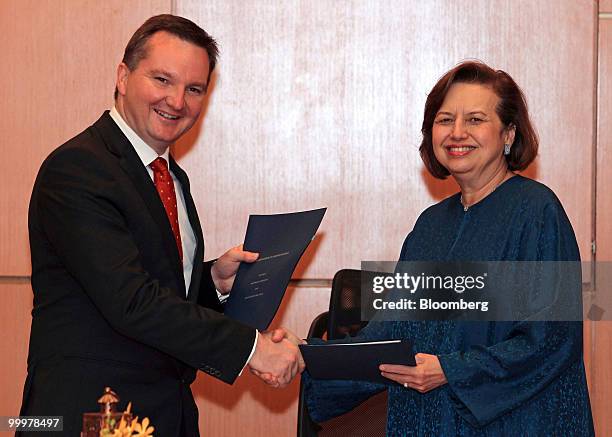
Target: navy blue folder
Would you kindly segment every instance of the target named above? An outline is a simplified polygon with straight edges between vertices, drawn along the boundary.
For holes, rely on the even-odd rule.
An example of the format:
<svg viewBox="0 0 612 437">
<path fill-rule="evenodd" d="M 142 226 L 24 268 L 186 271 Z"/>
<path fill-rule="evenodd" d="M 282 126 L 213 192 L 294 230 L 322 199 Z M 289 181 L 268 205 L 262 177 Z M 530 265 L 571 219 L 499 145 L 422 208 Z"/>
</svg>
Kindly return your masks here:
<svg viewBox="0 0 612 437">
<path fill-rule="evenodd" d="M 412 345 L 409 340 L 385 340 L 387 341 L 342 342 L 307 344 L 299 346 L 306 365 L 306 369 L 313 378 L 320 379 L 359 380 L 389 384 L 396 383 L 380 375 L 379 364 L 399 364 L 409 366 L 416 366 Z"/>
<path fill-rule="evenodd" d="M 224 310 L 225 315 L 260 330 L 266 330 L 277 311 L 298 261 L 313 238 L 326 212 L 326 208 L 286 214 L 266 215 L 250 215 L 243 248 L 248 251 L 259 252 L 259 259 L 253 264 L 244 263 L 240 265 L 229 297 Z"/>
</svg>

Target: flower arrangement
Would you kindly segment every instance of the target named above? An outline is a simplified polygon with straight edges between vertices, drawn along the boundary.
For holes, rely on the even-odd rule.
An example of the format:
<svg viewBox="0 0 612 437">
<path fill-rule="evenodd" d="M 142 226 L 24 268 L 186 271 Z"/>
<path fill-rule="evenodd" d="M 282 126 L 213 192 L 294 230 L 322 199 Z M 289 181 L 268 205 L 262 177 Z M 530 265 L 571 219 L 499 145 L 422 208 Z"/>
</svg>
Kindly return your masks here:
<svg viewBox="0 0 612 437">
<path fill-rule="evenodd" d="M 154 427 L 150 426 L 150 420 L 146 417 L 140 422 L 138 422 L 138 416 L 131 420 L 131 401 L 127 407 L 120 420 L 118 426 L 115 419 L 110 418 L 104 422 L 104 425 L 100 431 L 99 436 L 102 437 L 153 437 Z"/>
</svg>

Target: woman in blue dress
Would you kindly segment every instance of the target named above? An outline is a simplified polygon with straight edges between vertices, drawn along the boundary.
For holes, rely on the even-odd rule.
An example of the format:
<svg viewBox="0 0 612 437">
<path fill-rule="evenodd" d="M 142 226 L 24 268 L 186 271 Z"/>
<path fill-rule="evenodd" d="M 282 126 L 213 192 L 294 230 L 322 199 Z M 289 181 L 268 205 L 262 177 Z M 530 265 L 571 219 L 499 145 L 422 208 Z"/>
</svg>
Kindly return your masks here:
<svg viewBox="0 0 612 437">
<path fill-rule="evenodd" d="M 397 383 L 389 386 L 353 381 L 328 381 L 311 379 L 306 372 L 303 376 L 310 416 L 319 422 L 344 412 L 378 391 L 389 388 L 387 436 L 589 436 L 594 434 L 582 353 L 582 323 L 578 321 L 544 321 L 532 322 L 400 321 L 396 322 L 370 322 L 358 336 L 365 339 L 407 338 L 413 341 L 418 366 L 380 365 L 382 375 Z M 571 225 L 557 197 L 546 186 L 514 173 L 526 168 L 537 155 L 538 139 L 530 121 L 523 93 L 510 76 L 478 62 L 464 62 L 445 74 L 428 94 L 422 128 L 421 156 L 428 170 L 437 178 L 454 177 L 462 191 L 423 211 L 403 245 L 400 261 L 579 261 L 579 252 Z"/>
</svg>

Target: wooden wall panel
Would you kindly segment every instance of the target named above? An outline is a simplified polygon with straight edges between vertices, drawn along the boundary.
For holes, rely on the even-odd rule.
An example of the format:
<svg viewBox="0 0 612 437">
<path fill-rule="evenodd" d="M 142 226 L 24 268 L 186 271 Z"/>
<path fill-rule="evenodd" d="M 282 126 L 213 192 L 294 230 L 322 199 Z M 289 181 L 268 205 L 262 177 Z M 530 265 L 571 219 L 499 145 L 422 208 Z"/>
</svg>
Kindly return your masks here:
<svg viewBox="0 0 612 437">
<path fill-rule="evenodd" d="M 597 253 L 596 257 L 598 262 L 612 262 L 612 197 L 609 190 L 612 185 L 612 19 L 599 21 L 599 84 L 598 107 L 597 181 L 597 224 L 596 228 L 597 246 Z M 591 380 L 591 396 L 597 435 L 608 436 L 612 435 L 612 417 L 609 412 L 612 395 L 612 329 L 612 322 L 608 321 L 592 323 Z M 612 289 L 610 282 L 610 274 L 604 279 L 601 274 L 597 276 L 596 294 L 608 293 L 608 302 L 610 302 L 609 294 Z M 607 271 L 611 270 L 608 263 Z M 605 318 L 610 319 L 609 313 Z"/>
<path fill-rule="evenodd" d="M 116 67 L 122 57 L 124 47 L 132 33 L 146 18 L 157 13 L 170 12 L 171 0 L 106 1 L 86 0 L 75 1 L 65 0 L 5 0 L 0 3 L 0 24 L 3 34 L 0 44 L 6 86 L 0 87 L 0 100 L 4 102 L 0 126 L 3 137 L 0 147 L 0 172 L 4 183 L 0 198 L 0 275 L 20 276 L 29 274 L 30 270 L 27 230 L 27 205 L 36 173 L 42 161 L 50 151 L 85 128 L 98 118 L 102 111 L 112 106 Z"/>
<path fill-rule="evenodd" d="M 575 228 L 584 259 L 588 259 L 591 239 L 593 113 L 595 2 L 561 2 L 553 8 L 546 2 L 531 1 L 515 2 L 480 0 L 457 7 L 450 1 L 344 1 L 178 0 L 176 12 L 195 20 L 219 40 L 222 55 L 202 124 L 174 150 L 190 172 L 207 239 L 208 258 L 243 239 L 248 213 L 271 213 L 325 206 L 330 207 L 321 229 L 321 237 L 297 272 L 295 277 L 330 278 L 339 267 L 358 267 L 361 260 L 396 260 L 403 240 L 422 209 L 456 191 L 454 184 L 435 181 L 426 174 L 418 155 L 420 125 L 425 96 L 440 75 L 462 59 L 478 58 L 509 72 L 525 90 L 541 139 L 540 158 L 526 173 L 550 185 L 560 197 Z M 563 121 L 572 121 L 572 129 L 561 128 Z"/>
<path fill-rule="evenodd" d="M 0 308 L 0 330 L 3 334 L 0 338 L 0 355 L 2 359 L 0 363 L 0 385 L 1 389 L 0 404 L 0 415 L 18 415 L 21 404 L 24 384 L 27 371 L 27 358 L 31 320 L 30 315 L 32 307 L 32 292 L 29 282 L 22 281 L 14 282 L 8 282 L 2 281 L 0 285 L 0 297 L 2 301 Z"/>
<path fill-rule="evenodd" d="M 599 0 L 599 11 L 602 12 L 612 12 L 612 0 Z"/>
<path fill-rule="evenodd" d="M 601 261 L 612 261 L 612 197 L 609 192 L 612 185 L 612 20 L 600 20 L 599 31 L 599 81 L 598 114 L 597 175 L 597 259 Z"/>
<path fill-rule="evenodd" d="M 200 411 L 200 431 L 203 436 L 241 437 L 248 436 L 288 436 L 295 435 L 297 424 L 297 411 L 299 388 L 299 378 L 295 379 L 289 386 L 283 389 L 274 389 L 267 386 L 246 370 L 232 387 L 200 372 L 192 388 Z M 305 338 L 312 320 L 320 313 L 326 311 L 329 305 L 329 288 L 300 288 L 290 287 L 287 291 L 287 296 L 273 322 L 272 327 L 285 326 L 292 329 L 300 337 Z"/>
</svg>

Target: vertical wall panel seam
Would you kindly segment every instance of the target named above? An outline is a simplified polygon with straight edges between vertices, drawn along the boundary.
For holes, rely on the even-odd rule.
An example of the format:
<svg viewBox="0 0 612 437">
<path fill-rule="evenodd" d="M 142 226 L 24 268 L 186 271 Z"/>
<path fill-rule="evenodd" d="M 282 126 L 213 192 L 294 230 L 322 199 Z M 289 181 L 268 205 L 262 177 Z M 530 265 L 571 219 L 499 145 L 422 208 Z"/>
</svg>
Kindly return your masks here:
<svg viewBox="0 0 612 437">
<path fill-rule="evenodd" d="M 594 37 L 593 41 L 594 49 L 594 63 L 593 72 L 594 76 L 593 99 L 593 138 L 594 146 L 592 150 L 593 169 L 592 174 L 593 189 L 592 196 L 592 240 L 597 248 L 597 220 L 598 180 L 597 176 L 598 172 L 599 128 L 598 110 L 600 89 L 599 72 L 600 67 L 599 44 L 600 24 L 598 7 L 598 3 L 594 15 Z M 591 384 L 592 390 L 595 390 L 595 361 L 596 323 L 591 321 L 590 332 L 590 352 L 589 372 L 591 379 Z M 591 274 L 592 280 L 592 291 L 596 297 L 597 291 L 597 269 L 596 267 L 597 255 L 596 249 L 591 258 L 592 260 Z"/>
</svg>

